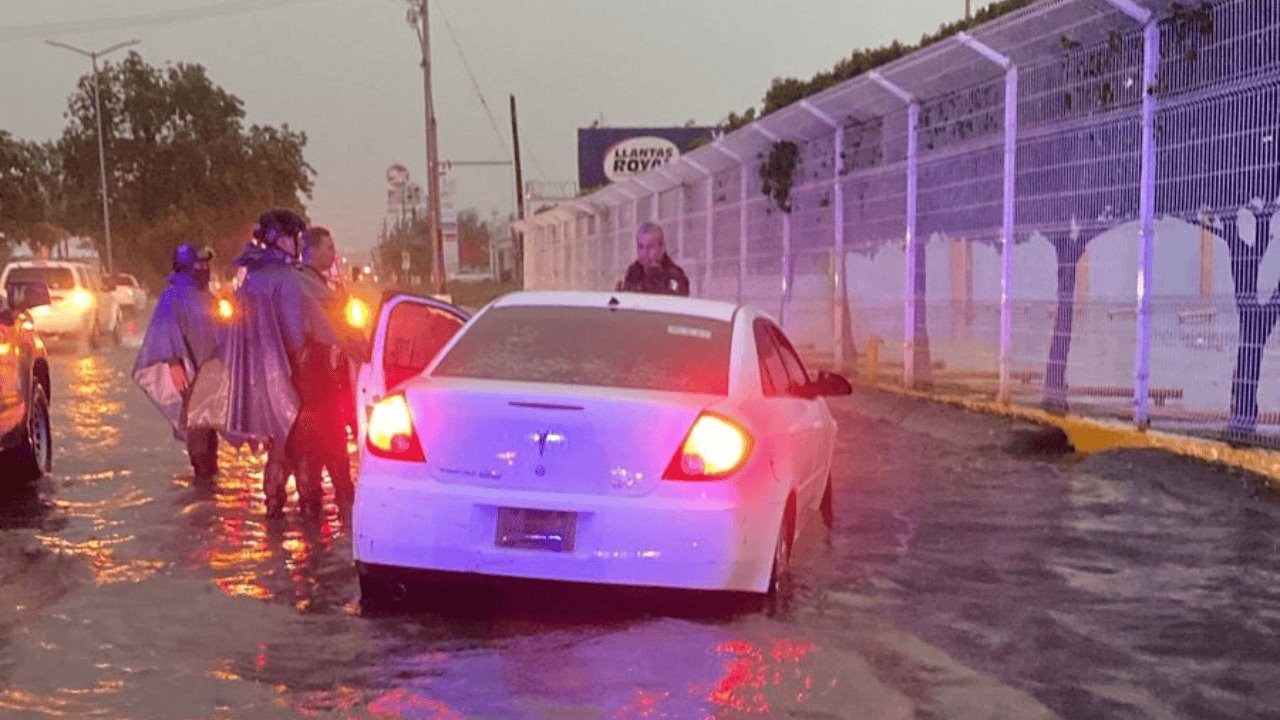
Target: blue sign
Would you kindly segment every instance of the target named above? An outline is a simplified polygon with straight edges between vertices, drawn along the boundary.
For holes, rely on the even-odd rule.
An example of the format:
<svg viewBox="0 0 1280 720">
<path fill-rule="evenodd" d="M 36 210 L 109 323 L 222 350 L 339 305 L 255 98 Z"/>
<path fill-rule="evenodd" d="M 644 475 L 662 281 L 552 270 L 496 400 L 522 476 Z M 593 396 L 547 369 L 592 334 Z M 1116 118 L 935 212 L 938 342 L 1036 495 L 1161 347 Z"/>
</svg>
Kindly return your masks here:
<svg viewBox="0 0 1280 720">
<path fill-rule="evenodd" d="M 673 161 L 692 149 L 698 141 L 710 141 L 717 130 L 712 127 L 670 127 L 666 128 L 580 128 L 578 132 L 579 188 L 584 189 L 599 187 L 635 175 L 639 175 Z"/>
</svg>

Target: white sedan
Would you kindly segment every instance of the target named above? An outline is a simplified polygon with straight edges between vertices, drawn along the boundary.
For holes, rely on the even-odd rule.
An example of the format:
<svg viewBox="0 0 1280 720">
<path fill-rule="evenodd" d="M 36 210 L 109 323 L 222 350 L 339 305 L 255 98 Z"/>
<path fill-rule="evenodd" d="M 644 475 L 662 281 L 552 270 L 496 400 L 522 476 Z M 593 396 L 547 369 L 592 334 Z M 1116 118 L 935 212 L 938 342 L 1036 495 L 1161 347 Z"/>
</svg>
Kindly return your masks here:
<svg viewBox="0 0 1280 720">
<path fill-rule="evenodd" d="M 113 287 L 112 293 L 120 307 L 139 312 L 146 308 L 147 298 L 146 292 L 134 276 L 126 273 L 117 273 L 109 278 Z"/>
<path fill-rule="evenodd" d="M 831 465 L 837 428 L 823 396 L 850 393 L 849 382 L 832 372 L 811 375 L 781 329 L 767 316 L 751 308 L 721 302 L 631 293 L 523 292 L 499 298 L 471 318 L 444 303 L 403 295 L 384 303 L 374 335 L 372 363 L 363 367 L 358 390 L 362 407 L 362 452 L 353 518 L 354 552 L 365 602 L 377 604 L 403 593 L 405 576 L 422 571 L 621 585 L 770 593 L 787 573 L 793 541 L 814 517 L 831 518 Z"/>
</svg>

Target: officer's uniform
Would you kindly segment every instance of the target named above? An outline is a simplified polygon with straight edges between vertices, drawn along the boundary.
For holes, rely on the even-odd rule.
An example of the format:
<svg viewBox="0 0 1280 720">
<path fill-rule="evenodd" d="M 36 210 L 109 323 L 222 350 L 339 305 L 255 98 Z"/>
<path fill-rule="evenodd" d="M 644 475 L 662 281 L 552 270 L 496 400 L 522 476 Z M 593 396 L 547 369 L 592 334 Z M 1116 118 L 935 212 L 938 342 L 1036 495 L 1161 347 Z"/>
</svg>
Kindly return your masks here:
<svg viewBox="0 0 1280 720">
<path fill-rule="evenodd" d="M 684 271 L 665 254 L 657 267 L 645 267 L 638 261 L 634 262 L 628 267 L 624 279 L 617 287 L 619 291 L 689 296 L 689 281 Z"/>
</svg>

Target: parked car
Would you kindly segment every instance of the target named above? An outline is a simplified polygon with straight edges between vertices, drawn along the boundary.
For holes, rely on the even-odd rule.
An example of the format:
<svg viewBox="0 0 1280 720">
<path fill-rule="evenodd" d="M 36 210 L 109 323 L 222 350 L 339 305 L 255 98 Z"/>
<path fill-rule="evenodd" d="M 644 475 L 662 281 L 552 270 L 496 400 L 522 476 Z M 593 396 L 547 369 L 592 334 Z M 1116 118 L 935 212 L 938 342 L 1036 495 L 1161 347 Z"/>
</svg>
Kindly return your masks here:
<svg viewBox="0 0 1280 720">
<path fill-rule="evenodd" d="M 104 341 L 119 345 L 121 337 L 121 311 L 110 288 L 96 268 L 79 262 L 64 260 L 26 260 L 10 262 L 0 274 L 0 288 L 16 282 L 42 282 L 47 286 L 52 300 L 51 304 L 35 308 L 30 312 L 36 330 L 44 339 L 73 338 L 83 341 L 90 348 L 98 348 Z"/>
<path fill-rule="evenodd" d="M 749 307 L 707 300 L 623 293 L 531 292 L 510 294 L 489 304 L 464 324 L 461 312 L 445 323 L 446 304 L 402 295 L 384 302 L 374 334 L 372 362 L 362 369 L 357 400 L 368 405 L 353 519 L 353 546 L 363 597 L 376 606 L 404 593 L 406 575 L 485 576 L 769 594 L 788 576 L 793 541 L 816 517 L 832 520 L 831 467 L 837 428 L 823 396 L 851 393 L 848 380 L 828 372 L 811 374 L 785 334 L 770 317 Z M 425 340 L 428 322 L 434 323 L 437 337 Z"/>
<path fill-rule="evenodd" d="M 0 306 L 0 470 L 0 481 L 27 480 L 36 478 L 50 470 L 52 457 L 52 437 L 49 413 L 51 385 L 49 366 L 44 347 L 34 329 L 32 309 L 49 306 L 51 300 L 47 286 L 40 282 L 15 281 L 8 284 Z"/>
<path fill-rule="evenodd" d="M 126 273 L 116 273 L 107 277 L 110 284 L 113 288 L 112 293 L 118 306 L 123 310 L 138 312 L 146 308 L 148 297 L 146 291 L 140 284 L 133 275 Z"/>
</svg>

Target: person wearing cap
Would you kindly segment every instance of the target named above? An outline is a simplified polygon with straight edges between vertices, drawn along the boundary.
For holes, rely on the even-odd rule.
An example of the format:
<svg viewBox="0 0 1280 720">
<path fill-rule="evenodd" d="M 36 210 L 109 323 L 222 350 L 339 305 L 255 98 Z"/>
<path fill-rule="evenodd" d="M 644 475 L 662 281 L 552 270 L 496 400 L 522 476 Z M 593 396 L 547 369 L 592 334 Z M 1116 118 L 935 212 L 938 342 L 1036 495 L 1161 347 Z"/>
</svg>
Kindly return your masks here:
<svg viewBox="0 0 1280 720">
<path fill-rule="evenodd" d="M 217 474 L 217 433 L 211 428 L 187 428 L 186 417 L 191 383 L 202 366 L 216 355 L 218 347 L 217 327 L 214 318 L 214 298 L 208 289 L 213 252 L 208 248 L 188 243 L 180 245 L 174 251 L 169 285 L 159 298 L 132 370 L 132 377 L 173 426 L 175 437 L 186 442 L 195 484 L 208 485 Z"/>
<path fill-rule="evenodd" d="M 230 443 L 267 446 L 267 460 L 262 479 L 268 518 L 282 518 L 287 498 L 287 482 L 293 462 L 288 453 L 290 437 L 301 407 L 294 376 L 308 342 L 337 346 L 338 336 L 323 307 L 320 294 L 297 266 L 300 236 L 307 226 L 301 217 L 288 210 L 276 209 L 263 213 L 253 231 L 253 238 L 231 265 L 244 269 L 243 280 L 234 293 L 235 316 L 229 323 L 214 371 L 199 378 L 192 402 L 199 414 L 188 419 L 192 425 L 217 428 Z M 306 516 L 318 517 L 322 511 L 322 498 L 315 487 L 302 481 L 298 486 L 300 511 Z"/>
</svg>

